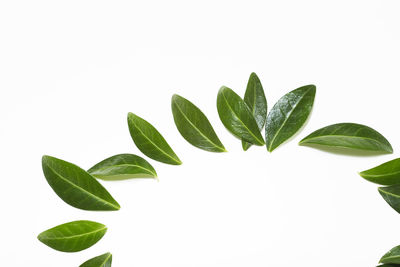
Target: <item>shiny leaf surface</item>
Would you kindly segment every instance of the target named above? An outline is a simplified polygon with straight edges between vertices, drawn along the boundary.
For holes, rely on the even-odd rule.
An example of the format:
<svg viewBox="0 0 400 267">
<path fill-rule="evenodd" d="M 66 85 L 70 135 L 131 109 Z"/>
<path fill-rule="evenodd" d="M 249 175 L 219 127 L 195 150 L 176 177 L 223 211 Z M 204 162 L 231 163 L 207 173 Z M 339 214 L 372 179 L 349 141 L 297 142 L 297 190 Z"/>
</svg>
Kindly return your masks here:
<svg viewBox="0 0 400 267">
<path fill-rule="evenodd" d="M 400 158 L 398 158 L 382 164 L 378 166 L 368 170 L 361 172 L 360 171 L 360 176 L 369 181 L 375 183 L 382 185 L 391 185 L 400 184 Z"/>
<path fill-rule="evenodd" d="M 378 188 L 379 192 L 386 202 L 395 210 L 399 213 L 400 213 L 400 185 L 393 185 L 391 186 Z"/>
<path fill-rule="evenodd" d="M 110 253 L 106 253 L 88 260 L 79 266 L 80 267 L 111 267 L 112 261 L 112 254 Z"/>
<path fill-rule="evenodd" d="M 398 246 L 392 249 L 381 258 L 380 263 L 391 264 L 400 264 L 400 246 Z"/>
<path fill-rule="evenodd" d="M 267 117 L 265 130 L 267 150 L 271 152 L 301 129 L 301 128 L 307 120 L 311 112 L 313 105 L 316 91 L 316 87 L 313 85 L 307 85 L 294 90 L 283 96 L 272 108 Z"/>
</svg>

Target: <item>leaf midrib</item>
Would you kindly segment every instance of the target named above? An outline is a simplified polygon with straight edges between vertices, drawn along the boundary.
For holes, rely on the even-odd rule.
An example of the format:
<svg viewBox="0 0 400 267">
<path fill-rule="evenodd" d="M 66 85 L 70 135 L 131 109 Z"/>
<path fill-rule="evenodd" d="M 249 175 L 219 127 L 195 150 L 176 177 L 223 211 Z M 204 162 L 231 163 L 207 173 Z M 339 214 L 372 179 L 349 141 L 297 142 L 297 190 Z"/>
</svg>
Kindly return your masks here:
<svg viewBox="0 0 400 267">
<path fill-rule="evenodd" d="M 43 240 L 54 240 L 69 239 L 78 238 L 80 237 L 89 235 L 94 234 L 101 231 L 107 230 L 107 227 L 104 226 L 103 228 L 99 229 L 89 232 L 83 233 L 84 234 L 79 234 L 71 236 L 61 237 L 49 238 L 45 237 L 41 239 Z"/>
<path fill-rule="evenodd" d="M 96 171 L 100 171 L 113 167 L 122 167 L 127 166 L 132 167 L 136 167 L 146 171 L 148 171 L 146 172 L 156 176 L 156 174 L 151 171 L 152 170 L 146 169 L 146 168 L 139 165 L 133 164 L 125 163 L 123 164 L 119 164 L 103 167 L 98 169 L 94 171 L 89 172 L 91 173 L 95 173 Z"/>
</svg>

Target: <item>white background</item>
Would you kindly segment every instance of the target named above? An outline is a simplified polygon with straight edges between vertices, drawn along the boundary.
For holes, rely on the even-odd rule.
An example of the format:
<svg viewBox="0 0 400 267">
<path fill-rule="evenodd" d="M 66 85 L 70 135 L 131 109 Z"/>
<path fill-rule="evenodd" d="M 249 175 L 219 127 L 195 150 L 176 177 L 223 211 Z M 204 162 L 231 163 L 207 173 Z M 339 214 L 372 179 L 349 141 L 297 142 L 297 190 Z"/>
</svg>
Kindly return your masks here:
<svg viewBox="0 0 400 267">
<path fill-rule="evenodd" d="M 399 110 L 400 30 L 399 1 L 189 1 L 0 1 L 0 81 L 1 215 L 0 242 L 3 266 L 77 266 L 91 257 L 110 251 L 114 255 L 113 266 L 220 267 L 228 266 L 275 267 L 335 267 L 374 266 L 384 253 L 400 243 L 400 215 L 390 208 L 377 192 L 377 186 L 363 180 L 357 172 L 397 157 L 400 146 L 398 114 Z M 123 207 L 117 212 L 88 212 L 72 208 L 59 199 L 46 182 L 41 169 L 41 156 L 47 153 L 87 168 L 105 158 L 118 153 L 141 154 L 130 139 L 125 116 L 129 110 L 145 118 L 161 132 L 183 162 L 183 166 L 172 166 L 149 160 L 157 170 L 160 180 L 136 180 L 103 183 Z M 264 147 L 253 147 L 247 152 L 242 152 L 240 142 L 227 132 L 219 120 L 215 106 L 217 91 L 221 85 L 227 85 L 243 96 L 248 77 L 253 70 L 263 82 L 270 108 L 285 93 L 300 86 L 312 83 L 317 85 L 317 94 L 313 113 L 307 126 L 298 136 L 269 154 Z M 366 124 L 378 130 L 390 140 L 396 153 L 377 157 L 359 157 L 332 154 L 296 145 L 299 140 L 312 131 L 332 123 L 348 121 Z M 202 151 L 188 144 L 176 130 L 170 110 L 170 98 L 176 92 L 192 101 L 206 113 L 229 153 L 219 154 Z M 89 219 L 105 223 L 110 229 L 99 243 L 84 252 L 70 254 L 54 251 L 37 241 L 36 236 L 43 230 L 75 219 Z"/>
</svg>

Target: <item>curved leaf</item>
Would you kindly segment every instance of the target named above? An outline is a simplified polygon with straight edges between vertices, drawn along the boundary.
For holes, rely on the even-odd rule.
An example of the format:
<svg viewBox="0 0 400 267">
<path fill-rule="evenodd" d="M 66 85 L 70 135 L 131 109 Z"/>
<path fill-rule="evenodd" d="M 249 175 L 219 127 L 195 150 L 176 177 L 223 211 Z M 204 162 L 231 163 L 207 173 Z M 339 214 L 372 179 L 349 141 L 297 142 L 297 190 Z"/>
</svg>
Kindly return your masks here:
<svg viewBox="0 0 400 267">
<path fill-rule="evenodd" d="M 380 263 L 391 264 L 400 264 L 400 246 L 397 246 L 392 249 L 387 253 L 380 259 Z"/>
<path fill-rule="evenodd" d="M 186 99 L 180 96 L 175 94 L 172 98 L 171 105 L 174 120 L 178 130 L 184 138 L 187 141 L 194 146 L 207 151 L 214 152 L 226 152 L 226 150 L 217 136 L 207 117 L 203 113 L 203 112 L 192 103 Z"/>
<path fill-rule="evenodd" d="M 56 250 L 64 252 L 77 252 L 88 248 L 92 246 L 96 243 L 103 237 L 107 230 L 106 226 L 97 222 L 87 221 L 75 221 L 63 224 L 50 229 L 43 232 L 38 236 L 39 241 Z"/>
<path fill-rule="evenodd" d="M 232 134 L 240 139 L 247 141 L 256 145 L 263 145 L 265 144 L 258 127 L 256 122 L 249 108 L 245 103 L 234 91 L 227 87 L 223 86 L 218 92 L 217 103 L 217 107 L 220 119 L 224 125 Z"/>
<path fill-rule="evenodd" d="M 389 153 L 394 152 L 390 144 L 385 137 L 375 130 L 367 126 L 353 123 L 338 123 L 320 129 L 312 133 L 299 142 L 300 145 L 315 144 L 325 146 L 339 147 L 351 149 L 365 150 Z"/>
<path fill-rule="evenodd" d="M 371 182 L 376 183 L 382 185 L 391 185 L 400 184 L 400 158 L 398 158 L 382 164 L 378 166 L 368 170 L 359 173 L 363 178 Z"/>
<path fill-rule="evenodd" d="M 165 163 L 174 165 L 178 165 L 183 164 L 160 133 L 149 123 L 145 120 L 132 113 L 128 113 L 128 124 L 130 133 L 133 140 L 139 150 L 147 156 L 155 160 Z"/>
<path fill-rule="evenodd" d="M 88 171 L 91 175 L 97 178 L 104 180 L 121 180 L 135 178 L 156 178 L 157 176 L 156 172 L 152 166 L 144 159 L 136 155 L 130 154 L 119 154 L 108 158 L 100 162 L 92 167 Z"/>
<path fill-rule="evenodd" d="M 97 180 L 84 170 L 74 164 L 49 156 L 43 156 L 42 161 L 42 166 L 44 174 L 49 184 L 58 196 L 65 202 L 74 207 L 85 210 L 119 210 L 120 206 L 102 185 Z"/>
<path fill-rule="evenodd" d="M 265 124 L 267 115 L 267 102 L 261 82 L 256 74 L 257 73 L 252 72 L 250 76 L 248 82 L 244 98 L 244 101 L 250 109 L 257 123 L 258 127 L 261 132 Z M 252 144 L 242 140 L 242 146 L 245 151 L 249 148 Z"/>
<path fill-rule="evenodd" d="M 316 87 L 313 85 L 307 85 L 294 90 L 283 96 L 272 108 L 267 117 L 266 126 L 265 130 L 267 150 L 271 152 L 284 142 L 294 135 L 298 131 L 299 131 L 306 121 L 310 114 L 313 106 L 316 91 Z"/>
<path fill-rule="evenodd" d="M 386 202 L 395 210 L 399 213 L 400 213 L 400 185 L 393 185 L 391 186 L 378 188 L 379 192 Z"/>
<path fill-rule="evenodd" d="M 112 254 L 110 253 L 106 253 L 88 260 L 79 266 L 80 267 L 111 267 L 112 261 Z"/>
</svg>

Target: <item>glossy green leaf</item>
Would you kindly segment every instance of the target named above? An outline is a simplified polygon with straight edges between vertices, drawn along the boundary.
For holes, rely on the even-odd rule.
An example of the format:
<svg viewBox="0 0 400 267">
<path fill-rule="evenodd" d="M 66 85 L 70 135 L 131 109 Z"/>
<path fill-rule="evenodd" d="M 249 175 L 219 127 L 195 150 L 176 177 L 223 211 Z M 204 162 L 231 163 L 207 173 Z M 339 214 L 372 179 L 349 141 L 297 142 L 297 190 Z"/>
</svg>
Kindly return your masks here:
<svg viewBox="0 0 400 267">
<path fill-rule="evenodd" d="M 183 164 L 178 157 L 160 133 L 149 123 L 145 120 L 132 113 L 128 113 L 128 124 L 130 133 L 133 140 L 135 144 L 142 153 L 151 158 L 158 161 L 165 163 L 174 165 L 178 165 Z"/>
<path fill-rule="evenodd" d="M 395 210 L 399 213 L 400 213 L 400 185 L 393 185 L 391 186 L 378 188 L 379 192 L 386 202 Z"/>
<path fill-rule="evenodd" d="M 307 85 L 294 90 L 283 96 L 272 108 L 267 117 L 265 130 L 267 150 L 271 152 L 301 129 L 301 128 L 307 120 L 311 112 L 313 105 L 316 91 L 316 87 L 313 85 Z"/>
<path fill-rule="evenodd" d="M 92 176 L 87 172 L 74 164 L 49 156 L 43 156 L 42 161 L 42 166 L 44 174 L 49 184 L 58 196 L 65 202 L 74 207 L 85 210 L 101 210 L 105 211 L 112 210 L 119 210 L 120 206 L 103 186 Z"/>
<path fill-rule="evenodd" d="M 110 253 L 106 253 L 88 260 L 79 266 L 80 267 L 111 267 L 112 261 L 112 254 Z"/>
<path fill-rule="evenodd" d="M 59 251 L 66 252 L 76 252 L 81 251 L 88 248 L 92 246 L 96 243 L 103 237 L 107 230 L 106 226 L 102 224 L 96 222 L 88 221 L 75 221 L 67 223 L 54 227 L 39 234 L 38 238 L 41 242 L 54 249 Z"/>
<path fill-rule="evenodd" d="M 368 170 L 361 172 L 360 173 L 361 176 L 368 181 L 382 185 L 391 185 L 400 184 L 400 158 L 398 158 L 382 164 L 378 166 Z"/>
<path fill-rule="evenodd" d="M 381 264 L 383 265 L 376 266 L 379 267 L 400 267 L 400 264 Z"/>
<path fill-rule="evenodd" d="M 223 86 L 219 91 L 217 99 L 217 107 L 220 119 L 226 128 L 235 136 L 242 140 L 258 145 L 263 145 L 265 144 L 258 127 L 257 123 L 252 114 L 250 109 L 240 97 L 234 91 L 227 87 Z"/>
<path fill-rule="evenodd" d="M 194 146 L 207 151 L 214 152 L 227 152 L 219 139 L 209 121 L 202 111 L 192 103 L 186 99 L 180 96 L 175 94 L 172 98 L 171 105 L 174 120 L 178 130 L 184 138 L 187 141 Z"/>
<path fill-rule="evenodd" d="M 400 246 L 397 246 L 392 249 L 381 258 L 380 263 L 391 264 L 400 264 Z"/>
<path fill-rule="evenodd" d="M 267 102 L 261 82 L 256 74 L 257 73 L 252 72 L 250 76 L 248 82 L 244 98 L 245 102 L 250 109 L 257 123 L 258 127 L 261 132 L 265 124 L 267 115 Z M 245 151 L 249 148 L 252 144 L 243 140 L 242 141 L 242 146 Z"/>
<path fill-rule="evenodd" d="M 366 150 L 379 152 L 392 153 L 393 149 L 387 139 L 378 132 L 368 126 L 352 123 L 338 123 L 320 129 L 312 133 L 300 141 L 300 145 L 317 145 L 346 148 L 349 149 Z"/>
<path fill-rule="evenodd" d="M 104 180 L 122 180 L 134 178 L 156 178 L 157 176 L 156 172 L 152 166 L 144 159 L 136 155 L 130 154 L 119 154 L 108 158 L 100 162 L 92 167 L 88 171 L 91 175 L 97 178 Z"/>
</svg>

